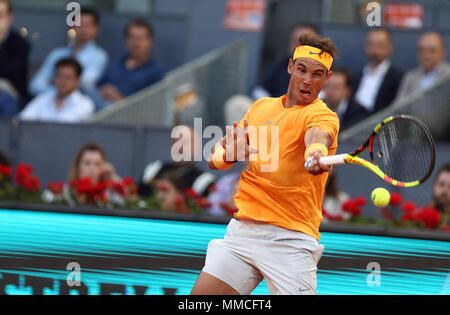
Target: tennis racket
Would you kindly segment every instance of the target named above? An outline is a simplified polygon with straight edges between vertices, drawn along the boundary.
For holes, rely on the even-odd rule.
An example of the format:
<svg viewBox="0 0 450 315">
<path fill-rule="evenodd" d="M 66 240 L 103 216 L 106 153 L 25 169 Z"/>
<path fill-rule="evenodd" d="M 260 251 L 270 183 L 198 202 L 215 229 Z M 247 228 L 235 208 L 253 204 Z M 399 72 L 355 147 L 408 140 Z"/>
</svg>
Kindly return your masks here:
<svg viewBox="0 0 450 315">
<path fill-rule="evenodd" d="M 389 117 L 385 119 L 379 124 L 375 128 L 368 140 L 354 152 L 345 154 L 323 157 L 319 161 L 326 165 L 339 165 L 349 163 L 360 165 L 367 168 L 392 185 L 402 187 L 413 187 L 419 185 L 428 179 L 432 173 L 435 163 L 435 146 L 430 132 L 422 122 L 411 116 L 403 115 Z M 368 148 L 369 150 L 371 162 L 359 157 L 360 154 Z"/>
</svg>

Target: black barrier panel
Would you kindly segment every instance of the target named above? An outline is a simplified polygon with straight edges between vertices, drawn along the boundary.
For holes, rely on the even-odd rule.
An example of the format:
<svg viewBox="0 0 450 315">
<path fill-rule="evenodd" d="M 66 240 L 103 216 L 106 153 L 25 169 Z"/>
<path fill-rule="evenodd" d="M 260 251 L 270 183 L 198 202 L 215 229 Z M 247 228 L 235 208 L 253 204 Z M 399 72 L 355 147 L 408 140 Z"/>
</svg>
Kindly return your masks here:
<svg viewBox="0 0 450 315">
<path fill-rule="evenodd" d="M 95 142 L 100 144 L 104 149 L 107 155 L 108 161 L 114 165 L 119 176 L 133 176 L 133 159 L 136 154 L 135 135 L 136 131 L 132 128 L 118 127 L 109 127 L 89 125 L 49 124 L 34 122 L 24 122 L 20 124 L 18 135 L 18 149 L 16 162 L 30 164 L 34 167 L 35 173 L 41 180 L 44 185 L 50 181 L 65 181 L 71 164 L 78 150 L 85 144 L 89 142 Z"/>
</svg>

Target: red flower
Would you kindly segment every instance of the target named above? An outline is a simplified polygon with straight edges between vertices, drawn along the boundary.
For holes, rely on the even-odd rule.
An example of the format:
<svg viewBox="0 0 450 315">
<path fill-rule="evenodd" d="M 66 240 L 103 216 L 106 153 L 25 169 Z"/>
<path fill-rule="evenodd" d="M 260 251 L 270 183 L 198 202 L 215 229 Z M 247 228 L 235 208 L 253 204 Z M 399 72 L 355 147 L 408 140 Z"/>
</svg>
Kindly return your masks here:
<svg viewBox="0 0 450 315">
<path fill-rule="evenodd" d="M 15 179 L 16 183 L 20 186 L 24 186 L 24 183 L 28 181 L 30 177 L 33 170 L 32 166 L 20 163 L 22 164 L 17 165 Z"/>
<path fill-rule="evenodd" d="M 403 200 L 403 196 L 399 193 L 395 192 L 392 192 L 390 195 L 390 205 L 395 206 L 399 205 Z"/>
<path fill-rule="evenodd" d="M 356 202 L 356 198 L 355 200 L 350 199 L 342 204 L 342 210 L 349 213 L 353 216 L 356 216 L 361 215 L 362 211 L 361 206 Z M 362 201 L 361 199 L 357 202 L 361 203 Z"/>
<path fill-rule="evenodd" d="M 408 212 L 414 212 L 416 209 L 416 205 L 412 202 L 408 202 L 410 201 L 406 202 L 402 205 L 400 209 L 403 211 Z"/>
<path fill-rule="evenodd" d="M 122 180 L 122 184 L 125 186 L 133 186 L 134 184 L 134 179 L 131 177 L 126 177 Z"/>
<path fill-rule="evenodd" d="M 12 175 L 12 167 L 7 165 L 0 164 L 0 174 L 2 174 L 6 176 L 7 177 L 11 177 Z"/>
<path fill-rule="evenodd" d="M 48 190 L 50 190 L 53 194 L 58 195 L 62 193 L 64 189 L 64 183 L 62 182 L 50 182 L 47 186 Z"/>
<path fill-rule="evenodd" d="M 405 221 L 416 221 L 416 215 L 415 211 L 407 211 L 409 212 L 405 212 L 401 217 L 402 220 Z"/>
<path fill-rule="evenodd" d="M 354 202 L 355 202 L 357 206 L 363 206 L 367 204 L 367 200 L 364 196 L 361 196 L 357 197 L 355 200 L 354 198 Z"/>
<path fill-rule="evenodd" d="M 194 189 L 190 188 L 185 190 L 185 194 L 189 197 L 194 199 L 198 197 L 198 195 L 196 191 Z"/>
<path fill-rule="evenodd" d="M 441 216 L 439 211 L 433 208 L 429 207 L 425 207 L 417 214 L 416 219 L 420 222 L 424 224 L 427 228 L 432 229 L 436 228 L 439 224 L 441 221 Z"/>
</svg>

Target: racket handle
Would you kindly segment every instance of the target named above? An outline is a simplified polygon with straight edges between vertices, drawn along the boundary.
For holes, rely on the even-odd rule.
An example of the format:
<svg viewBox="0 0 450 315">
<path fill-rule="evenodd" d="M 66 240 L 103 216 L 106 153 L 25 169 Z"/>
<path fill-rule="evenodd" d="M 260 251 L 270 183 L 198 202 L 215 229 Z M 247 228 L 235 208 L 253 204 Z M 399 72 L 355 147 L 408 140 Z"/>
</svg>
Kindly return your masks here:
<svg viewBox="0 0 450 315">
<path fill-rule="evenodd" d="M 320 162 L 321 162 L 326 165 L 330 166 L 331 165 L 342 165 L 346 163 L 346 158 L 347 154 L 342 154 L 338 155 L 328 156 L 320 158 Z"/>
</svg>

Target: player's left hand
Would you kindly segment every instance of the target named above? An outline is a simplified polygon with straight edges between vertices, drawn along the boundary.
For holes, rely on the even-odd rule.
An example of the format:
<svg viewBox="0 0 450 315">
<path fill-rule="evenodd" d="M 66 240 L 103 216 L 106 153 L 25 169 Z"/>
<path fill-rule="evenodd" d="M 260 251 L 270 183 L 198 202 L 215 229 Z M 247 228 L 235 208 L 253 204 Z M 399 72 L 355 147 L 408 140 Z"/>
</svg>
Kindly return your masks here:
<svg viewBox="0 0 450 315">
<path fill-rule="evenodd" d="M 308 172 L 313 175 L 320 175 L 331 170 L 331 166 L 328 166 L 320 162 L 320 158 L 324 156 L 322 152 L 320 150 L 310 151 L 309 157 L 305 163 L 305 167 Z"/>
</svg>

